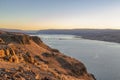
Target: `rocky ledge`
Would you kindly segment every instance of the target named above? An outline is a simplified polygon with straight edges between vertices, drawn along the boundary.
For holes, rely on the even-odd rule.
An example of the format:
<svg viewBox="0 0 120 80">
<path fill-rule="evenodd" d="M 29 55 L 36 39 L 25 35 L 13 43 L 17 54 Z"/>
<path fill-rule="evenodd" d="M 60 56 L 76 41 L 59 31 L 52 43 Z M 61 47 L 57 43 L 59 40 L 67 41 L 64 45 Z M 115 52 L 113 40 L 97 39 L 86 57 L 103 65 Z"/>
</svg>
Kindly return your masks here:
<svg viewBox="0 0 120 80">
<path fill-rule="evenodd" d="M 0 80 L 95 80 L 94 76 L 93 75 L 88 73 L 83 63 L 73 58 L 67 56 L 61 53 L 60 52 L 59 50 L 50 48 L 50 47 L 43 43 L 39 37 L 26 35 L 27 34 L 17 33 L 12 33 L 8 32 L 0 31 Z"/>
</svg>

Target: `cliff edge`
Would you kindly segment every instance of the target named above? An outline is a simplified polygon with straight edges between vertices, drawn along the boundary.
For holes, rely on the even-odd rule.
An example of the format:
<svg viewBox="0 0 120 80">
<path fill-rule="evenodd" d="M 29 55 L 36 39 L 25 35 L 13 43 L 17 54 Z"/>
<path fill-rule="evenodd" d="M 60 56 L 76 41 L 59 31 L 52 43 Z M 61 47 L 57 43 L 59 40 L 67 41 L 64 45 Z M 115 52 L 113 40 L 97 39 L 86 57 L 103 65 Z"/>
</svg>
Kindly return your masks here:
<svg viewBox="0 0 120 80">
<path fill-rule="evenodd" d="M 31 36 L 24 34 L 20 33 L 8 32 L 0 31 L 0 80 L 95 80 L 95 79 L 93 75 L 88 73 L 86 68 L 83 63 L 73 58 L 67 56 L 59 52 L 59 50 L 51 48 L 44 43 L 43 42 L 39 37 L 35 36 Z"/>
</svg>

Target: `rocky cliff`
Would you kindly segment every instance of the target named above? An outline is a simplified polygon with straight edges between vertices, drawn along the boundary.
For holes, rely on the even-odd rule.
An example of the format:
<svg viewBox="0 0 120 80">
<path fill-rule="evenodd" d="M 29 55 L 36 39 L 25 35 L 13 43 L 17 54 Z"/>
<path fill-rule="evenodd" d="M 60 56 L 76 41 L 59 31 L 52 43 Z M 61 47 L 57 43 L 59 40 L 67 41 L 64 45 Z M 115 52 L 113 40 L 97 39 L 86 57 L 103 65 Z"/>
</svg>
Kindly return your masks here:
<svg viewBox="0 0 120 80">
<path fill-rule="evenodd" d="M 50 48 L 50 47 L 43 43 L 43 41 L 41 41 L 41 39 L 35 36 L 31 36 L 24 34 L 20 33 L 16 33 L 10 32 L 12 33 L 1 31 L 0 32 L 0 80 L 95 80 L 94 76 L 93 75 L 88 73 L 83 63 L 73 58 L 67 56 L 59 52 L 59 50 Z"/>
</svg>

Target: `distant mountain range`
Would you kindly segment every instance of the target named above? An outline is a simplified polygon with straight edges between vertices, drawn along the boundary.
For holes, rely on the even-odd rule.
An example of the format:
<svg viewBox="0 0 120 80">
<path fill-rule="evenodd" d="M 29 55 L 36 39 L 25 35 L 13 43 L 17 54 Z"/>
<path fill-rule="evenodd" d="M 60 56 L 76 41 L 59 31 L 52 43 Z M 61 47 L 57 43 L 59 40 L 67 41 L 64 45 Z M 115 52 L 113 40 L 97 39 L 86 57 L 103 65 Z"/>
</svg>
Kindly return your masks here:
<svg viewBox="0 0 120 80">
<path fill-rule="evenodd" d="M 120 32 L 120 30 L 110 29 L 50 29 L 48 30 L 40 30 L 37 32 L 35 33 L 40 34 L 66 34 L 77 35 L 90 34 L 96 34 L 107 33 Z"/>
<path fill-rule="evenodd" d="M 71 29 L 67 30 L 61 29 L 62 30 L 55 29 L 57 30 L 41 30 L 35 33 L 40 34 L 63 34 L 76 35 L 76 37 L 80 38 L 79 37 L 79 36 L 85 39 L 97 40 L 104 41 L 113 42 L 120 43 L 120 30 L 108 29 Z"/>
<path fill-rule="evenodd" d="M 12 32 L 20 32 L 28 34 L 57 34 L 72 35 L 76 35 L 76 37 L 77 37 L 81 36 L 82 38 L 94 40 L 99 40 L 104 41 L 115 42 L 120 43 L 120 30 L 110 29 L 55 29 L 41 30 L 25 30 L 11 29 L 6 29 L 0 28 L 0 30 Z"/>
</svg>

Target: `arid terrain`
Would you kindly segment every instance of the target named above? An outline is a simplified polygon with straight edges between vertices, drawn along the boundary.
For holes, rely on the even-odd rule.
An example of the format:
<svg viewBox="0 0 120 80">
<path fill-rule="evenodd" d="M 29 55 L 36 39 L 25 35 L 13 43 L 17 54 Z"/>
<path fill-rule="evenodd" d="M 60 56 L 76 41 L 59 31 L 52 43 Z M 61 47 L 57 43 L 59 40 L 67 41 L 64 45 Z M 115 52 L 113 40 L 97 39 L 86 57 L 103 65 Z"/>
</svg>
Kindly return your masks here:
<svg viewBox="0 0 120 80">
<path fill-rule="evenodd" d="M 84 64 L 81 62 L 73 58 L 67 56 L 63 54 L 58 50 L 57 49 L 53 49 L 46 45 L 39 37 L 26 35 L 26 34 L 19 33 L 9 32 L 0 31 L 0 80 L 95 80 L 94 75 L 91 74 L 87 72 L 87 70 Z"/>
</svg>

